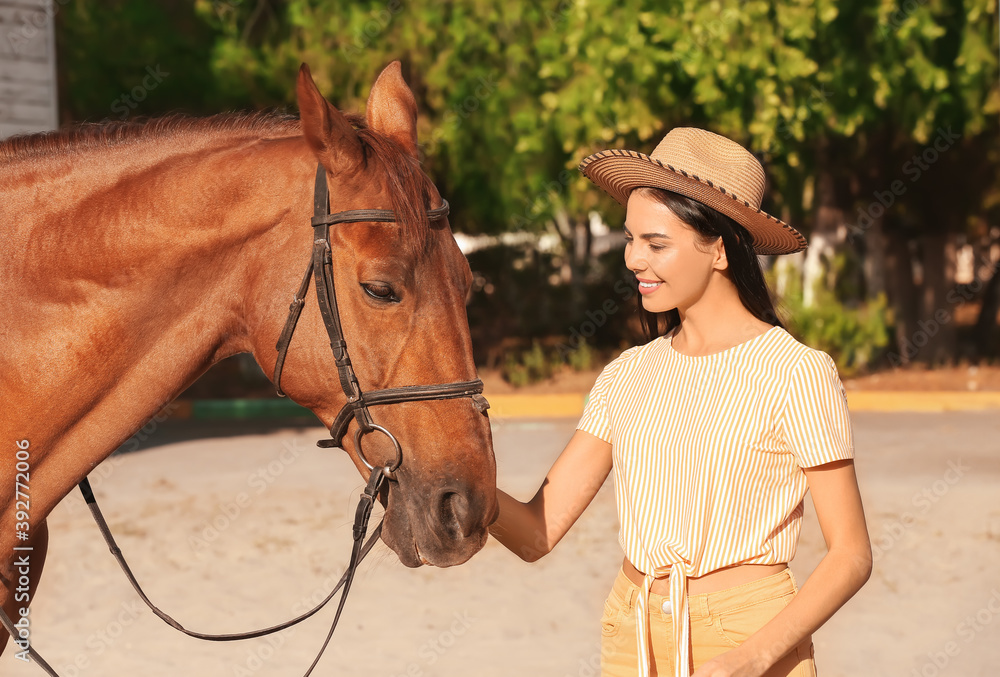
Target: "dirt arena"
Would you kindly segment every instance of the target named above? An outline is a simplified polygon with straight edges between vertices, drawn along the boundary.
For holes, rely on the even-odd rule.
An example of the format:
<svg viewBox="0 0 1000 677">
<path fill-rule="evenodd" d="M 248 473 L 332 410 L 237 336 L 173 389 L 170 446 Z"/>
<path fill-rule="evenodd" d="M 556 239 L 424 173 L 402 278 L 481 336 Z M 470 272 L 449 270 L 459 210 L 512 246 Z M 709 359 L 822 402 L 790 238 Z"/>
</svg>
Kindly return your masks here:
<svg viewBox="0 0 1000 677">
<path fill-rule="evenodd" d="M 315 448 L 322 429 L 299 427 L 264 430 L 234 423 L 224 427 L 168 422 L 149 432 L 142 452 L 112 457 L 91 478 L 119 542 L 151 598 L 191 629 L 228 633 L 278 622 L 298 612 L 339 577 L 348 558 L 351 519 L 362 481 L 341 452 Z M 813 637 L 821 677 L 995 677 L 1000 658 L 1000 419 L 995 413 L 884 414 L 854 413 L 858 471 L 877 559 L 869 585 Z M 620 562 L 611 480 L 554 553 L 535 564 L 523 563 L 493 541 L 466 565 L 449 569 L 407 569 L 381 544 L 362 566 L 340 627 L 315 675 L 383 677 L 539 675 L 589 677 L 599 674 L 599 620 L 605 596 Z M 31 609 L 31 640 L 63 677 L 164 677 L 293 676 L 303 674 L 325 636 L 333 608 L 278 637 L 227 644 L 199 642 L 172 631 L 141 605 L 103 543 L 78 493 L 73 493 L 50 516 L 51 546 L 43 579 Z M 530 496 L 574 429 L 575 420 L 494 420 L 500 486 L 522 499 Z M 801 585 L 824 552 L 823 539 L 807 499 L 807 516 L 793 570 Z M 0 664 L 4 677 L 35 677 L 45 674 L 36 666 L 17 661 L 9 644 Z"/>
</svg>

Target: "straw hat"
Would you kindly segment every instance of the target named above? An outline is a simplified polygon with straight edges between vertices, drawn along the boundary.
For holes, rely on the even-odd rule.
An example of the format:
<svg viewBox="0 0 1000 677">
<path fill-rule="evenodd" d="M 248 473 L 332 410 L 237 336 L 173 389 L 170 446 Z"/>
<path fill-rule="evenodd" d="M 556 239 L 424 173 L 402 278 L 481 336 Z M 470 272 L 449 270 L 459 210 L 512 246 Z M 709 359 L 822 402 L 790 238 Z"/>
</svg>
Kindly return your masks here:
<svg viewBox="0 0 1000 677">
<path fill-rule="evenodd" d="M 795 228 L 760 210 L 765 184 L 765 176 L 762 166 L 752 154 L 731 139 L 701 129 L 680 127 L 670 130 L 650 155 L 623 149 L 605 150 L 584 158 L 580 166 L 581 172 L 625 206 L 630 192 L 636 187 L 655 187 L 675 192 L 696 200 L 728 216 L 746 228 L 753 236 L 755 253 L 760 254 L 787 254 L 805 250 L 809 244 Z"/>
</svg>

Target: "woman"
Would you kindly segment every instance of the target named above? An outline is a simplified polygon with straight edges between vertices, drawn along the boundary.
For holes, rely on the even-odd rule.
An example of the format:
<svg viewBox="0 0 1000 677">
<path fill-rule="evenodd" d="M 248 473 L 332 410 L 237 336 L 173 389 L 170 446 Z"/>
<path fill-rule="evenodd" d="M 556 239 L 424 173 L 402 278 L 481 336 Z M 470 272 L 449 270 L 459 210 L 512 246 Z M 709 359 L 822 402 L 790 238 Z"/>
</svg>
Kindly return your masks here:
<svg viewBox="0 0 1000 677">
<path fill-rule="evenodd" d="M 756 255 L 791 253 L 807 248 L 798 231 L 760 210 L 765 173 L 753 155 L 729 139 L 699 129 L 679 128 L 670 131 L 650 156 L 627 150 L 603 151 L 583 160 L 582 172 L 627 207 L 625 263 L 636 275 L 644 323 L 652 341 L 625 351 L 596 380 L 576 432 L 529 503 L 521 503 L 499 490 L 500 515 L 490 532 L 508 548 L 530 562 L 551 551 L 590 502 L 613 470 L 624 560 L 604 609 L 601 672 L 606 676 L 649 674 L 704 677 L 815 676 L 811 634 L 860 589 L 871 573 L 871 550 L 853 463 L 853 438 L 844 390 L 831 357 L 795 341 L 777 319 Z M 799 590 L 786 564 L 794 555 L 807 488 L 812 496 L 828 552 Z"/>
</svg>

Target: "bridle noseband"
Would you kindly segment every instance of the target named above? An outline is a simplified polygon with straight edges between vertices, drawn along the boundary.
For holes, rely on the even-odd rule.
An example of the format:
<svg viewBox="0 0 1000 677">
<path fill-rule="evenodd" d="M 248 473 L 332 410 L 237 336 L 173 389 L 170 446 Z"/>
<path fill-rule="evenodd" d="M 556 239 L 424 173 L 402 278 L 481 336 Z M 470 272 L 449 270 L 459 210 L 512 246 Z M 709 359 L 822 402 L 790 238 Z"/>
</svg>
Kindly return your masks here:
<svg viewBox="0 0 1000 677">
<path fill-rule="evenodd" d="M 361 440 L 364 435 L 377 431 L 389 437 L 395 449 L 396 458 L 382 470 L 388 479 L 396 479 L 394 474 L 402 462 L 402 447 L 394 435 L 383 427 L 375 424 L 368 407 L 376 405 L 470 397 L 481 413 L 490 406 L 482 393 L 484 387 L 481 379 L 432 385 L 410 385 L 363 392 L 353 369 L 343 333 L 335 291 L 329 230 L 331 225 L 362 222 L 397 222 L 396 213 L 391 210 L 371 209 L 346 211 L 330 214 L 329 191 L 324 167 L 320 163 L 316 173 L 314 197 L 314 215 L 311 221 L 314 232 L 312 253 L 306 272 L 289 308 L 289 314 L 276 346 L 278 352 L 273 379 L 279 396 L 285 396 L 280 384 L 283 366 L 294 330 L 303 307 L 311 278 L 315 277 L 317 299 L 337 368 L 340 383 L 347 400 L 330 427 L 331 439 L 317 442 L 320 447 L 339 447 L 352 419 L 356 419 L 359 427 L 355 434 L 355 449 L 360 459 L 369 470 L 375 469 L 362 452 Z M 449 212 L 448 202 L 444 199 L 442 206 L 426 211 L 429 221 L 444 218 Z"/>
</svg>

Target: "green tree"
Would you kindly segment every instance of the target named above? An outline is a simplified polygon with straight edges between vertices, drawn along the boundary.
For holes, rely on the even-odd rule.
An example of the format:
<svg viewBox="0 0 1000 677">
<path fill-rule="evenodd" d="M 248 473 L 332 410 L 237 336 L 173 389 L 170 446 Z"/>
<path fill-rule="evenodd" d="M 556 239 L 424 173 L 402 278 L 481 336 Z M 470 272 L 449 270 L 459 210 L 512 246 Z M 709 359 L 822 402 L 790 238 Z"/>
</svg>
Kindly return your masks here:
<svg viewBox="0 0 1000 677">
<path fill-rule="evenodd" d="M 996 5 L 982 0 L 912 2 L 900 9 L 887 4 L 821 1 L 698 2 L 682 0 L 640 17 L 649 28 L 648 43 L 676 60 L 676 72 L 662 78 L 678 97 L 693 104 L 686 119 L 742 141 L 765 157 L 772 181 L 771 208 L 807 232 L 811 241 L 803 284 L 808 291 L 816 279 L 825 279 L 839 248 L 854 247 L 869 260 L 854 268 L 868 272 L 853 295 L 875 297 L 886 287 L 881 272 L 888 264 L 899 345 L 912 344 L 918 328 L 948 306 L 953 283 L 948 276 L 956 234 L 964 232 L 969 218 L 983 210 L 983 196 L 997 184 L 996 168 L 987 161 L 996 150 L 998 113 Z M 918 354 L 932 361 L 955 353 L 955 324 L 950 321 L 933 334 Z M 917 304 L 909 241 L 918 243 L 925 291 Z"/>
<path fill-rule="evenodd" d="M 453 225 L 464 232 L 547 231 L 562 239 L 562 253 L 552 258 L 561 279 L 570 282 L 569 306 L 580 314 L 585 307 L 584 283 L 597 269 L 591 254 L 589 215 L 594 209 L 616 223 L 623 212 L 575 171 L 582 157 L 601 148 L 626 147 L 649 151 L 668 129 L 681 124 L 705 127 L 743 143 L 763 159 L 770 180 L 764 208 L 806 232 L 812 242 L 801 287 L 811 291 L 817 278 L 849 305 L 889 292 L 898 348 L 907 346 L 939 309 L 952 310 L 954 248 L 962 237 L 986 241 L 1000 203 L 996 169 L 1000 148 L 997 7 L 987 0 L 913 0 L 904 4 L 824 0 L 670 0 L 552 0 L 541 4 L 472 0 L 415 3 L 402 0 L 199 0 L 191 4 L 79 0 L 64 6 L 59 17 L 65 117 L 113 117 L 111 105 L 141 83 L 148 65 L 170 72 L 134 111 L 151 114 L 176 108 L 198 113 L 234 107 L 292 107 L 297 66 L 308 61 L 323 91 L 340 107 L 360 111 L 375 76 L 389 61 L 400 59 L 418 100 L 426 167 L 453 205 Z M 913 357 L 932 361 L 955 353 L 955 322 L 946 322 Z M 980 337 L 989 337 L 1000 298 L 997 277 L 984 287 Z M 831 263 L 845 253 L 852 260 L 837 277 Z M 922 295 L 911 272 L 923 269 Z"/>
</svg>

